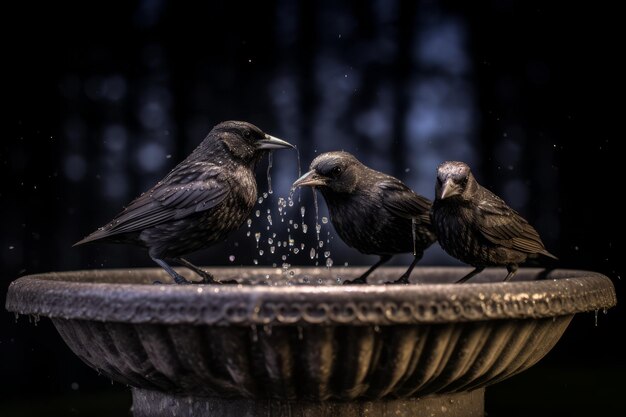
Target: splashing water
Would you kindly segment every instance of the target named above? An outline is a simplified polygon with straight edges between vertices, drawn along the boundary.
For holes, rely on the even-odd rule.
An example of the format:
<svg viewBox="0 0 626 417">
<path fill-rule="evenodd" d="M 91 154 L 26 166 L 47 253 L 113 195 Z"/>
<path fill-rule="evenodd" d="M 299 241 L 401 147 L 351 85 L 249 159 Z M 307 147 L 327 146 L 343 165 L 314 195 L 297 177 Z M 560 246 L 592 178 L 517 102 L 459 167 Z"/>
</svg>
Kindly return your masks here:
<svg viewBox="0 0 626 417">
<path fill-rule="evenodd" d="M 273 152 L 269 152 L 268 155 L 267 179 L 268 188 L 268 192 L 269 194 L 273 194 L 271 178 L 271 171 L 273 164 Z"/>
<path fill-rule="evenodd" d="M 413 255 L 416 256 L 416 219 L 414 218 L 412 218 L 412 230 L 413 248 Z"/>
</svg>

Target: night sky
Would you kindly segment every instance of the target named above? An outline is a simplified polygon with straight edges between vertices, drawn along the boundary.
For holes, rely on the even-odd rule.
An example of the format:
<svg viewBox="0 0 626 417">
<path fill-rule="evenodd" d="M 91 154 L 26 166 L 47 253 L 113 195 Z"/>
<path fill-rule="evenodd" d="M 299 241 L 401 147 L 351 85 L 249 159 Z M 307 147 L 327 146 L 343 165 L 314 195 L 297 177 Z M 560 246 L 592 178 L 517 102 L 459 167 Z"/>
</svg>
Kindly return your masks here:
<svg viewBox="0 0 626 417">
<path fill-rule="evenodd" d="M 212 126 L 223 120 L 246 120 L 299 146 L 303 171 L 320 152 L 344 149 L 371 167 L 397 176 L 418 192 L 432 199 L 436 168 L 444 159 L 469 162 L 479 182 L 501 196 L 537 228 L 549 250 L 560 258 L 559 267 L 599 271 L 613 279 L 621 305 L 624 278 L 621 198 L 623 187 L 621 142 L 621 80 L 616 77 L 620 52 L 617 12 L 600 6 L 513 1 L 487 2 L 384 1 L 368 2 L 211 2 L 192 4 L 162 0 L 122 2 L 30 3 L 3 6 L 3 134 L 0 143 L 0 267 L 0 302 L 10 282 L 20 276 L 40 272 L 80 269 L 153 266 L 143 249 L 107 245 L 72 248 L 72 244 L 112 218 L 128 202 L 159 180 L 204 138 Z M 623 399 L 626 344 L 617 340 L 626 323 L 622 305 L 595 319 L 593 313 L 577 315 L 556 348 L 534 368 L 487 390 L 487 411 L 490 416 L 622 415 L 626 410 Z M 129 391 L 91 370 L 68 350 L 47 318 L 35 325 L 8 313 L 0 314 L 0 416 L 86 416 L 129 415 Z M 266 249 L 260 257 L 253 236 L 247 237 L 245 226 L 224 243 L 189 257 L 201 265 L 268 265 L 281 261 Z M 296 154 L 282 151 L 274 155 L 272 178 L 274 193 L 258 208 L 276 207 L 278 197 L 285 197 L 298 172 Z M 328 222 L 321 231 L 330 238 L 334 264 L 366 265 L 376 261 L 343 245 Z M 438 247 L 432 247 L 419 265 L 459 265 Z M 301 194 L 310 223 L 313 219 L 311 192 Z M 290 258 L 293 265 L 312 265 L 308 252 Z M 259 190 L 267 190 L 265 162 L 258 169 Z M 409 255 L 394 258 L 393 265 L 408 265 Z M 255 229 L 265 227 L 263 216 L 253 219 Z M 315 233 L 300 237 L 309 245 Z M 321 198 L 320 216 L 328 216 Z"/>
</svg>

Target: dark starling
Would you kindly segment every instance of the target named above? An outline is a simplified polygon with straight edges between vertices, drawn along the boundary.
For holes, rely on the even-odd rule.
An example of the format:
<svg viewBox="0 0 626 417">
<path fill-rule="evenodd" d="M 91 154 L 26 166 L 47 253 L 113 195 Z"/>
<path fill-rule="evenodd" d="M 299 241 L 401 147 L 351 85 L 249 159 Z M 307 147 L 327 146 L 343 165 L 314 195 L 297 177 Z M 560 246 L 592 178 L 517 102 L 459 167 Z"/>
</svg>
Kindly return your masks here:
<svg viewBox="0 0 626 417">
<path fill-rule="evenodd" d="M 377 268 L 396 254 L 410 252 L 414 253 L 414 259 L 406 272 L 397 280 L 392 283 L 407 283 L 415 264 L 423 257 L 423 251 L 431 245 L 436 239 L 430 220 L 431 201 L 415 193 L 398 179 L 369 168 L 347 152 L 330 152 L 319 155 L 310 165 L 310 170 L 295 182 L 293 186 L 310 186 L 319 188 L 326 201 L 333 226 L 344 242 L 365 254 L 374 254 L 380 256 L 380 260 L 359 278 L 344 283 L 365 283 L 368 276 Z"/>
<path fill-rule="evenodd" d="M 488 266 L 506 266 L 508 273 L 504 281 L 511 279 L 518 269 L 518 264 L 541 255 L 555 259 L 558 259 L 546 250 L 537 232 L 529 223 L 497 196 L 480 185 L 473 176 L 468 165 L 462 162 L 443 162 L 438 169 L 436 187 L 436 196 L 432 212 L 432 220 L 441 246 L 446 252 L 462 261 L 476 268 L 457 282 L 465 282 Z"/>
<path fill-rule="evenodd" d="M 148 249 L 149 256 L 169 274 L 178 285 L 190 282 L 173 270 L 167 261 L 172 261 L 185 266 L 202 276 L 205 282 L 216 282 L 212 276 L 181 257 L 187 254 L 212 245 L 225 239 L 229 233 L 239 228 L 249 215 L 256 202 L 257 188 L 254 172 L 255 165 L 266 152 L 276 149 L 295 147 L 287 142 L 266 134 L 252 124 L 238 121 L 227 121 L 216 125 L 198 147 L 182 162 L 152 188 L 137 198 L 109 223 L 74 245 L 97 241 L 138 245 Z"/>
</svg>

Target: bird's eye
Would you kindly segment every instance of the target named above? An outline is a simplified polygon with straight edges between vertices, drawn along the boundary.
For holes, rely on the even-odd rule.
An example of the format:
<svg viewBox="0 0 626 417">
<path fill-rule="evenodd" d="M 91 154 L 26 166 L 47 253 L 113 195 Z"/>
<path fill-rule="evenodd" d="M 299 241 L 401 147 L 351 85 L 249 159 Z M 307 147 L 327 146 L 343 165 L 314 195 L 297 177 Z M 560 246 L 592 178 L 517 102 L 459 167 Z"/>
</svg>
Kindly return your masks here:
<svg viewBox="0 0 626 417">
<path fill-rule="evenodd" d="M 342 171 L 342 168 L 340 167 L 334 167 L 331 171 L 331 175 L 334 177 L 336 177 L 340 175 Z"/>
<path fill-rule="evenodd" d="M 246 139 L 249 139 L 251 135 L 251 134 L 249 130 L 245 130 L 243 134 Z"/>
</svg>

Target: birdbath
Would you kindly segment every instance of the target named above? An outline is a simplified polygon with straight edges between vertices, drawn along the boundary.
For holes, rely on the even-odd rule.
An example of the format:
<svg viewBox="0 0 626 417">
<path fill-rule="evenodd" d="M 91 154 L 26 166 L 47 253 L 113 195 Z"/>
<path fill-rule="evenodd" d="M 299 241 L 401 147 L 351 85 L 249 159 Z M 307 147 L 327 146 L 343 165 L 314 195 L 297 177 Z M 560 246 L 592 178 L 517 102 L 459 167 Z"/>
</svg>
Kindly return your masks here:
<svg viewBox="0 0 626 417">
<path fill-rule="evenodd" d="M 5 308 L 15 313 L 49 317 L 67 344 L 86 364 L 116 381 L 132 387 L 134 416 L 316 416 L 484 416 L 484 388 L 532 367 L 555 345 L 576 313 L 609 308 L 616 304 L 615 290 L 608 277 L 588 271 L 521 269 L 513 282 L 502 282 L 503 270 L 487 270 L 467 284 L 451 284 L 470 270 L 466 268 L 416 268 L 411 279 L 420 285 L 338 285 L 339 281 L 357 278 L 365 269 L 351 268 L 295 268 L 293 277 L 276 268 L 210 268 L 218 279 L 235 279 L 243 285 L 153 285 L 154 280 L 168 282 L 169 278 L 162 269 L 99 270 L 50 273 L 23 277 L 10 284 Z M 372 278 L 385 281 L 403 274 L 402 268 L 380 268 Z"/>
</svg>

